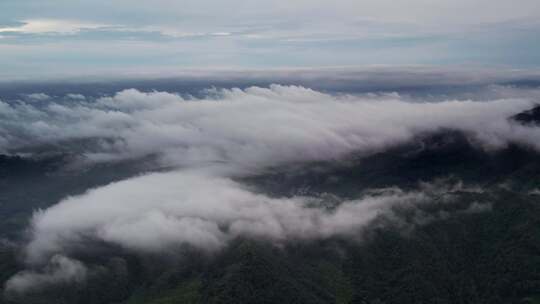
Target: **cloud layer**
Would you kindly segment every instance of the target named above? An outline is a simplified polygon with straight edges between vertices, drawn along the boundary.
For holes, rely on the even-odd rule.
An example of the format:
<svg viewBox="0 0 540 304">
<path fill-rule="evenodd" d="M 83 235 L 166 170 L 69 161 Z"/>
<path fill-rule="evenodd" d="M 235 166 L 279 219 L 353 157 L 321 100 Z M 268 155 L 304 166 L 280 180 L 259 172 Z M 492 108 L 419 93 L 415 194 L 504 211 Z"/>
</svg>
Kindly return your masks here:
<svg viewBox="0 0 540 304">
<path fill-rule="evenodd" d="M 209 90 L 203 99 L 163 92 L 144 93 L 133 89 L 122 91 L 112 96 L 89 101 L 80 98 L 66 102 L 49 102 L 37 105 L 23 101 L 0 104 L 0 150 L 14 151 L 42 144 L 60 143 L 74 140 L 97 139 L 97 144 L 81 152 L 89 161 L 104 161 L 158 155 L 165 165 L 196 166 L 213 163 L 225 163 L 236 168 L 271 165 L 297 161 L 323 160 L 341 157 L 352 152 L 372 152 L 406 141 L 420 134 L 445 129 L 461 130 L 485 147 L 500 147 L 511 141 L 538 147 L 540 132 L 535 128 L 518 125 L 506 118 L 531 107 L 534 101 L 524 96 L 482 102 L 450 100 L 436 103 L 410 102 L 395 94 L 353 96 L 349 95 L 335 96 L 300 87 L 274 85 L 269 88 L 252 87 L 247 89 Z"/>
<path fill-rule="evenodd" d="M 266 167 L 301 162 L 338 159 L 353 153 L 373 153 L 408 141 L 420 135 L 448 129 L 463 131 L 479 148 L 496 149 L 513 142 L 540 149 L 540 131 L 537 127 L 520 125 L 507 118 L 532 107 L 534 101 L 524 93 L 516 97 L 485 101 L 450 100 L 435 103 L 413 102 L 396 94 L 331 95 L 301 87 L 273 85 L 268 88 L 256 87 L 226 90 L 210 89 L 200 98 L 163 92 L 145 93 L 132 89 L 96 99 L 72 94 L 61 101 L 53 97 L 0 103 L 0 149 L 10 153 L 33 153 L 37 147 L 82 155 L 84 163 L 137 159 L 151 155 L 156 156 L 161 164 L 170 168 L 169 172 L 154 173 L 114 183 L 75 197 L 68 197 L 56 205 L 34 214 L 30 229 L 30 240 L 26 248 L 26 261 L 33 266 L 48 265 L 42 272 L 23 272 L 10 280 L 7 287 L 15 290 L 43 282 L 55 282 L 82 272 L 78 262 L 65 257 L 89 240 L 101 241 L 139 252 L 157 252 L 184 245 L 211 251 L 219 250 L 235 237 L 264 238 L 279 242 L 294 239 L 317 239 L 356 233 L 382 214 L 387 214 L 397 205 L 414 205 L 428 200 L 427 192 L 382 191 L 326 208 L 324 199 L 311 197 L 271 198 L 234 181 L 234 177 L 256 174 Z"/>
</svg>

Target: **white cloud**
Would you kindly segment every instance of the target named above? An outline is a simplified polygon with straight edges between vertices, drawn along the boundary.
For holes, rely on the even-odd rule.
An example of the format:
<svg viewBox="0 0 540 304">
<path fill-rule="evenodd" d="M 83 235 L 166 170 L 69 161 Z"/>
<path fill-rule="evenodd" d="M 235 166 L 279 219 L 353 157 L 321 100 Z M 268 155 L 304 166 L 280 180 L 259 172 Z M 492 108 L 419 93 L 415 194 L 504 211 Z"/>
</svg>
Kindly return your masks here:
<svg viewBox="0 0 540 304">
<path fill-rule="evenodd" d="M 178 25 L 174 26 L 159 25 L 141 26 L 128 26 L 120 24 L 105 24 L 88 22 L 76 20 L 60 19 L 27 19 L 20 21 L 21 25 L 5 27 L 0 27 L 0 33 L 46 34 L 52 34 L 73 35 L 83 31 L 97 30 L 113 32 L 144 33 L 150 33 L 154 32 L 166 36 L 177 38 L 215 37 L 220 37 L 231 36 L 232 32 L 224 31 L 199 30 L 189 31 L 182 30 L 185 26 Z"/>
<path fill-rule="evenodd" d="M 450 100 L 433 103 L 413 102 L 397 94 L 331 95 L 301 87 L 273 85 L 269 88 L 253 87 L 245 89 L 208 90 L 205 97 L 197 98 L 162 92 L 145 93 L 132 89 L 119 92 L 113 96 L 72 100 L 65 103 L 55 102 L 39 105 L 24 102 L 0 103 L 0 126 L 3 150 L 11 150 L 46 143 L 85 139 L 110 139 L 98 141 L 96 146 L 87 145 L 77 146 L 89 161 L 106 161 L 157 155 L 162 164 L 173 168 L 171 172 L 150 174 L 122 181 L 89 191 L 83 195 L 67 198 L 55 205 L 34 215 L 31 228 L 31 240 L 26 248 L 27 262 L 42 265 L 58 254 L 68 255 L 73 245 L 91 239 L 116 244 L 135 251 L 158 252 L 167 248 L 186 244 L 205 250 L 218 250 L 237 236 L 263 238 L 279 242 L 287 240 L 322 238 L 359 232 L 380 214 L 386 214 L 399 203 L 408 206 L 425 201 L 434 189 L 427 186 L 420 192 L 387 191 L 368 193 L 363 198 L 343 202 L 333 210 L 315 207 L 322 199 L 309 197 L 273 198 L 257 193 L 234 181 L 234 177 L 255 174 L 265 167 L 307 161 L 336 159 L 352 153 L 372 153 L 410 140 L 419 135 L 449 129 L 463 131 L 479 148 L 496 149 L 514 141 L 540 150 L 540 129 L 515 123 L 507 118 L 533 106 L 535 91 L 528 95 L 515 89 L 498 93 L 506 98 L 487 101 Z M 26 286 L 24 282 L 57 281 L 64 278 L 64 265 L 45 272 L 24 272 L 10 280 L 12 286 Z M 450 189 L 462 189 L 463 185 L 457 184 Z"/>
<path fill-rule="evenodd" d="M 66 98 L 77 100 L 85 100 L 86 98 L 85 96 L 81 94 L 77 94 L 69 93 L 70 94 L 66 94 Z"/>
<path fill-rule="evenodd" d="M 299 161 L 330 159 L 344 156 L 352 152 L 373 152 L 410 139 L 419 134 L 444 129 L 461 130 L 487 148 L 505 146 L 510 140 L 539 148 L 540 133 L 538 129 L 519 125 L 507 120 L 509 116 L 532 107 L 534 101 L 524 97 L 495 100 L 487 102 L 461 101 L 446 101 L 435 103 L 418 103 L 405 101 L 398 95 L 368 96 L 333 96 L 304 88 L 274 85 L 270 88 L 257 88 L 209 91 L 207 98 L 195 99 L 164 92 L 143 93 L 136 90 L 125 90 L 111 97 L 104 97 L 94 101 L 64 104 L 50 103 L 42 108 L 22 103 L 1 106 L 0 114 L 6 117 L 0 123 L 9 143 L 0 148 L 12 150 L 26 146 L 74 139 L 95 138 L 107 138 L 111 140 L 85 154 L 88 159 L 101 158 L 108 154 L 110 159 L 134 158 L 152 154 L 158 155 L 166 165 L 198 165 L 216 162 L 224 162 L 237 169 Z"/>
<path fill-rule="evenodd" d="M 309 239 L 354 234 L 378 216 L 397 204 L 412 205 L 427 199 L 422 193 L 406 193 L 399 191 L 387 191 L 374 196 L 366 196 L 358 200 L 344 202 L 331 212 L 314 206 L 321 199 L 301 197 L 287 199 L 278 199 L 255 193 L 228 178 L 217 176 L 213 171 L 187 170 L 167 173 L 156 173 L 119 182 L 90 191 L 83 195 L 69 198 L 42 212 L 36 213 L 32 221 L 33 237 L 27 248 L 29 262 L 38 262 L 51 256 L 69 250 L 71 245 L 79 243 L 84 239 L 93 239 L 120 245 L 131 250 L 147 252 L 161 252 L 172 246 L 186 244 L 205 250 L 213 251 L 221 248 L 237 236 L 246 236 L 281 241 L 295 239 Z"/>
<path fill-rule="evenodd" d="M 59 247 L 58 241 L 88 233 L 108 241 L 121 243 L 127 247 L 157 247 L 172 242 L 185 242 L 201 247 L 221 247 L 225 239 L 219 225 L 225 223 L 230 227 L 229 234 L 240 228 L 260 229 L 276 238 L 301 234 L 290 230 L 308 232 L 310 227 L 294 227 L 293 223 L 313 225 L 312 216 L 328 230 L 342 221 L 324 223 L 325 217 L 317 211 L 303 208 L 303 199 L 275 200 L 249 192 L 226 177 L 255 173 L 267 166 L 316 160 L 330 160 L 354 153 L 372 153 L 409 140 L 418 135 L 445 129 L 461 130 L 480 146 L 488 149 L 503 147 L 509 142 L 517 142 L 539 148 L 540 132 L 538 128 L 518 125 L 507 118 L 531 107 L 534 103 L 526 97 L 481 102 L 452 100 L 435 103 L 418 103 L 402 100 L 398 94 L 333 96 L 301 87 L 275 85 L 268 88 L 251 87 L 245 90 L 209 90 L 205 98 L 199 99 L 163 92 L 143 93 L 133 89 L 95 100 L 65 103 L 50 103 L 42 107 L 21 103 L 10 105 L 2 102 L 0 109 L 5 149 L 83 138 L 109 138 L 82 152 L 89 161 L 110 161 L 156 154 L 163 165 L 194 170 L 195 174 L 181 172 L 153 175 L 108 186 L 77 198 L 70 198 L 34 217 L 35 239 L 29 248 Z M 229 213 L 244 208 L 248 210 L 265 213 L 246 217 L 244 222 L 235 220 L 245 215 Z M 282 209 L 299 216 L 293 220 L 282 214 L 271 214 Z M 191 232 L 183 236 L 177 233 L 189 228 Z M 261 220 L 267 212 L 272 220 Z M 30 252 L 40 252 L 44 250 L 31 248 Z M 357 208 L 345 203 L 343 208 Z M 283 220 L 293 226 L 284 227 Z M 209 175 L 200 177 L 202 171 Z"/>
<path fill-rule="evenodd" d="M 75 34 L 83 30 L 93 30 L 105 27 L 108 25 L 70 20 L 48 19 L 29 19 L 27 20 L 22 20 L 22 25 L 11 27 L 0 27 L 0 33 L 15 33 L 38 34 L 51 33 L 68 35 L 66 34 Z"/>
<path fill-rule="evenodd" d="M 51 98 L 50 96 L 44 93 L 34 93 L 30 94 L 26 94 L 25 97 L 26 97 L 30 100 L 41 101 L 47 100 Z"/>
<path fill-rule="evenodd" d="M 228 32 L 214 32 L 210 34 L 213 36 L 229 36 L 233 34 L 229 32 Z"/>
</svg>

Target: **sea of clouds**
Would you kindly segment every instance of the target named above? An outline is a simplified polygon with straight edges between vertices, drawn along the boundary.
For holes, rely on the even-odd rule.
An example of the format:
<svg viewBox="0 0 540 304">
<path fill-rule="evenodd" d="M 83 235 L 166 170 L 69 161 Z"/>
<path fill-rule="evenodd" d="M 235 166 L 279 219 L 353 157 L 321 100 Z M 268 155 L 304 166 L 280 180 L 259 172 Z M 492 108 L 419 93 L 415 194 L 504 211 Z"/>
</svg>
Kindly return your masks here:
<svg viewBox="0 0 540 304">
<path fill-rule="evenodd" d="M 273 85 L 267 88 L 253 87 L 242 89 L 209 89 L 202 98 L 165 92 L 142 92 L 135 89 L 123 90 L 113 95 L 94 98 L 73 94 L 60 98 L 37 95 L 14 101 L 0 102 L 0 152 L 32 157 L 33 151 L 54 150 L 75 154 L 82 165 L 140 159 L 151 156 L 156 158 L 160 166 L 168 168 L 167 172 L 152 173 L 113 183 L 61 201 L 48 209 L 37 211 L 31 221 L 29 241 L 25 246 L 25 261 L 33 270 L 21 272 L 8 281 L 6 290 L 23 291 L 33 286 L 84 276 L 85 265 L 69 257 L 70 248 L 89 239 L 101 241 L 139 252 L 157 252 L 176 246 L 187 245 L 206 251 L 217 251 L 237 237 L 263 238 L 278 242 L 297 239 L 314 239 L 352 235 L 397 205 L 413 205 L 427 201 L 425 192 L 386 191 L 343 202 L 330 210 L 312 207 L 321 199 L 312 197 L 275 198 L 259 193 L 234 178 L 256 174 L 267 167 L 313 161 L 342 159 L 353 153 L 374 153 L 409 141 L 418 136 L 444 130 L 459 130 L 481 149 L 492 150 L 514 143 L 540 150 L 540 128 L 522 125 L 508 118 L 535 106 L 535 94 L 528 95 L 513 88 L 500 88 L 502 97 L 483 101 L 449 99 L 437 102 L 412 101 L 395 93 L 385 94 L 340 95 L 323 93 L 303 87 Z M 92 145 L 74 143 L 91 140 Z"/>
</svg>

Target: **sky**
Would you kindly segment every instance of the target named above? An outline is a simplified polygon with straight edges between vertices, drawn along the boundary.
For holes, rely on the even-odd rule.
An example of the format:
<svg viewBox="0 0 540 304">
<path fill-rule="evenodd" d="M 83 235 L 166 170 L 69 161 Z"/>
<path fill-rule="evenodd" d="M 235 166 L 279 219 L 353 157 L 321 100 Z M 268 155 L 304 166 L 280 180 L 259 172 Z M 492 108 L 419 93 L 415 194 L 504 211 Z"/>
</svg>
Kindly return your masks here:
<svg viewBox="0 0 540 304">
<path fill-rule="evenodd" d="M 313 0 L 280 1 L 274 0 L 176 0 L 137 1 L 121 0 L 99 1 L 91 0 L 1 0 L 0 8 L 0 79 L 40 79 L 57 76 L 123 74 L 138 73 L 172 73 L 188 69 L 270 69 L 281 68 L 424 65 L 479 66 L 523 68 L 536 68 L 540 66 L 540 5 L 537 0 L 335 0 L 331 1 Z"/>
</svg>

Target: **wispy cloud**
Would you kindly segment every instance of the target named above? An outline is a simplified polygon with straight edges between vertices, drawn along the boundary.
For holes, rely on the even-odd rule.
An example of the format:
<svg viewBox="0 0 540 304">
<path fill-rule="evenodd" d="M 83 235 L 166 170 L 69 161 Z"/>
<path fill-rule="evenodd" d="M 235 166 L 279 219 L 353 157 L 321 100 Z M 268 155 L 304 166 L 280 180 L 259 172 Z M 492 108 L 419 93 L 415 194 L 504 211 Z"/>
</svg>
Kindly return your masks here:
<svg viewBox="0 0 540 304">
<path fill-rule="evenodd" d="M 53 34 L 72 35 L 84 30 L 94 30 L 108 27 L 107 25 L 101 24 L 78 21 L 55 19 L 30 19 L 26 20 L 22 20 L 20 26 L 0 27 L 0 33 L 13 33 L 36 34 Z"/>
<path fill-rule="evenodd" d="M 143 34 L 153 33 L 172 38 L 187 38 L 210 37 L 224 37 L 233 35 L 234 33 L 227 31 L 196 31 L 182 30 L 183 26 L 161 26 L 157 25 L 149 26 L 139 26 L 116 24 L 106 24 L 94 23 L 76 20 L 56 19 L 29 19 L 25 20 L 21 20 L 18 26 L 0 27 L 0 33 L 13 34 L 57 35 L 74 35 L 79 34 L 84 31 L 89 32 L 93 31 L 102 33 L 113 32 L 124 32 L 134 34 L 138 33 Z"/>
<path fill-rule="evenodd" d="M 32 290 L 49 287 L 55 284 L 73 282 L 81 282 L 85 278 L 87 271 L 86 267 L 81 262 L 59 255 L 57 255 L 51 258 L 50 262 L 43 271 L 24 271 L 19 273 L 7 282 L 5 287 L 9 292 L 20 293 L 26 292 Z"/>
</svg>

